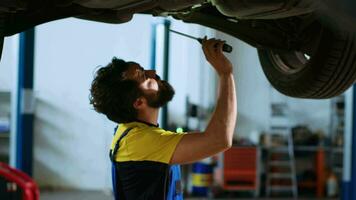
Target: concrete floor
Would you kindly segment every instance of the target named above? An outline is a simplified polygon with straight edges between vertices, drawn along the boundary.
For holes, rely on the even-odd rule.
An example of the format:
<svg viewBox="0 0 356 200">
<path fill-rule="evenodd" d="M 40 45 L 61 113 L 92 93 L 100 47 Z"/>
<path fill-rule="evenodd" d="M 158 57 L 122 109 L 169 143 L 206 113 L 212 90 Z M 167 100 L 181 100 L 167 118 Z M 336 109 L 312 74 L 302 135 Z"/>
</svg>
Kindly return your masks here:
<svg viewBox="0 0 356 200">
<path fill-rule="evenodd" d="M 41 194 L 40 199 L 43 200 L 113 200 L 113 197 L 112 197 L 110 192 L 94 191 L 41 191 Z M 203 200 L 207 198 L 205 198 L 187 198 L 184 200 Z M 298 200 L 314 200 L 316 199 L 310 198 L 298 198 Z M 252 200 L 250 199 L 239 199 L 241 198 L 235 199 L 237 198 L 231 199 L 232 198 L 228 199 L 221 199 L 224 200 L 235 200 L 233 199 L 240 200 Z M 291 198 L 292 199 L 282 198 L 274 198 L 277 200 L 294 200 Z M 260 198 L 257 200 L 273 200 L 270 198 Z M 320 200 L 340 200 L 338 199 L 317 199 Z"/>
<path fill-rule="evenodd" d="M 95 191 L 41 191 L 40 198 L 42 200 L 112 200 L 114 199 L 109 192 Z"/>
</svg>

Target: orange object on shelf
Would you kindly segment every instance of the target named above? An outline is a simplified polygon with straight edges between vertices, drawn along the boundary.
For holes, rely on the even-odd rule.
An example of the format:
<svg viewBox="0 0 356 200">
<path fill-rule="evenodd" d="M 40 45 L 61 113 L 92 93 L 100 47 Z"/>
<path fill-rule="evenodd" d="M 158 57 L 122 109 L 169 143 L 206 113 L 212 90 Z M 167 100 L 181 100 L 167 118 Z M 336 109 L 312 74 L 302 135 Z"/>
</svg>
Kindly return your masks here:
<svg viewBox="0 0 356 200">
<path fill-rule="evenodd" d="M 259 189 L 259 172 L 258 168 L 259 164 L 259 151 L 257 147 L 233 147 L 228 150 L 224 152 L 224 156 L 223 179 L 224 177 L 223 184 L 223 190 L 254 190 L 257 192 Z"/>
<path fill-rule="evenodd" d="M 317 178 L 316 182 L 317 188 L 317 197 L 320 198 L 324 197 L 325 191 L 326 180 L 325 161 L 325 151 L 321 148 L 319 148 L 316 153 L 316 168 Z"/>
</svg>

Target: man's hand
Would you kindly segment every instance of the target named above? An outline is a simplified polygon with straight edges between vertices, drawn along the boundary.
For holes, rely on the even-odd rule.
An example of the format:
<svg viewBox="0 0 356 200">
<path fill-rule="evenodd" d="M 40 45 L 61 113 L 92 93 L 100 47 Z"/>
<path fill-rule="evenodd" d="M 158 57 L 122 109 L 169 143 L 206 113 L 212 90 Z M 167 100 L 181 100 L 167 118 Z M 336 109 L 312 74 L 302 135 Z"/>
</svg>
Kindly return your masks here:
<svg viewBox="0 0 356 200">
<path fill-rule="evenodd" d="M 232 73 L 233 69 L 231 62 L 227 59 L 223 53 L 222 47 L 225 42 L 220 40 L 214 39 L 207 39 L 205 36 L 202 42 L 202 48 L 206 58 L 208 62 L 212 65 L 219 75 L 219 76 L 223 75 L 227 75 Z"/>
</svg>

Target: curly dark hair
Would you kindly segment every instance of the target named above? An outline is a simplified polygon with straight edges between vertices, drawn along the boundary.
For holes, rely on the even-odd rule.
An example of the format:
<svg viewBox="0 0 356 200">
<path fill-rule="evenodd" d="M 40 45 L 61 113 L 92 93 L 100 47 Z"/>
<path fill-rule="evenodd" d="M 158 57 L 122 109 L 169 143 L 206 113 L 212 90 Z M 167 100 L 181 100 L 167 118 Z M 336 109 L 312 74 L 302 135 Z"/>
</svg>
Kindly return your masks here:
<svg viewBox="0 0 356 200">
<path fill-rule="evenodd" d="M 134 121 L 137 117 L 137 110 L 133 106 L 134 101 L 141 96 L 142 96 L 142 92 L 139 88 L 139 84 L 137 81 L 125 79 L 124 73 L 128 68 L 132 62 L 125 62 L 124 60 L 114 57 L 111 63 L 104 67 L 99 68 L 91 85 L 90 92 L 90 102 L 93 106 L 96 111 L 103 114 L 107 116 L 107 118 L 117 123 L 125 123 Z"/>
</svg>

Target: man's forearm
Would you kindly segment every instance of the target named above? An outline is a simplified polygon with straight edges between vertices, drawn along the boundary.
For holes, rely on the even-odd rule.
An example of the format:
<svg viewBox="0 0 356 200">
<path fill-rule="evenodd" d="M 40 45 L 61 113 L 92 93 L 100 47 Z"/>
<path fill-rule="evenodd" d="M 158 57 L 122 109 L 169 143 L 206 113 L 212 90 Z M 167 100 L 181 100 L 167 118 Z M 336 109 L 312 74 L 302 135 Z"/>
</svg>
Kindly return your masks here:
<svg viewBox="0 0 356 200">
<path fill-rule="evenodd" d="M 215 140 L 217 146 L 227 147 L 231 146 L 236 122 L 237 111 L 236 94 L 234 78 L 231 72 L 230 74 L 219 75 L 219 93 L 216 107 L 213 115 L 205 132 L 207 134 Z"/>
<path fill-rule="evenodd" d="M 219 92 L 216 107 L 213 115 L 205 131 L 201 134 L 185 134 L 177 146 L 170 162 L 171 164 L 180 163 L 178 164 L 189 163 L 211 156 L 228 148 L 232 145 L 232 140 L 236 121 L 237 109 L 235 85 L 232 71 L 233 71 L 232 63 L 227 59 L 222 50 L 224 42 L 216 39 L 208 39 L 204 38 L 202 42 L 202 47 L 207 60 L 219 75 Z"/>
</svg>

